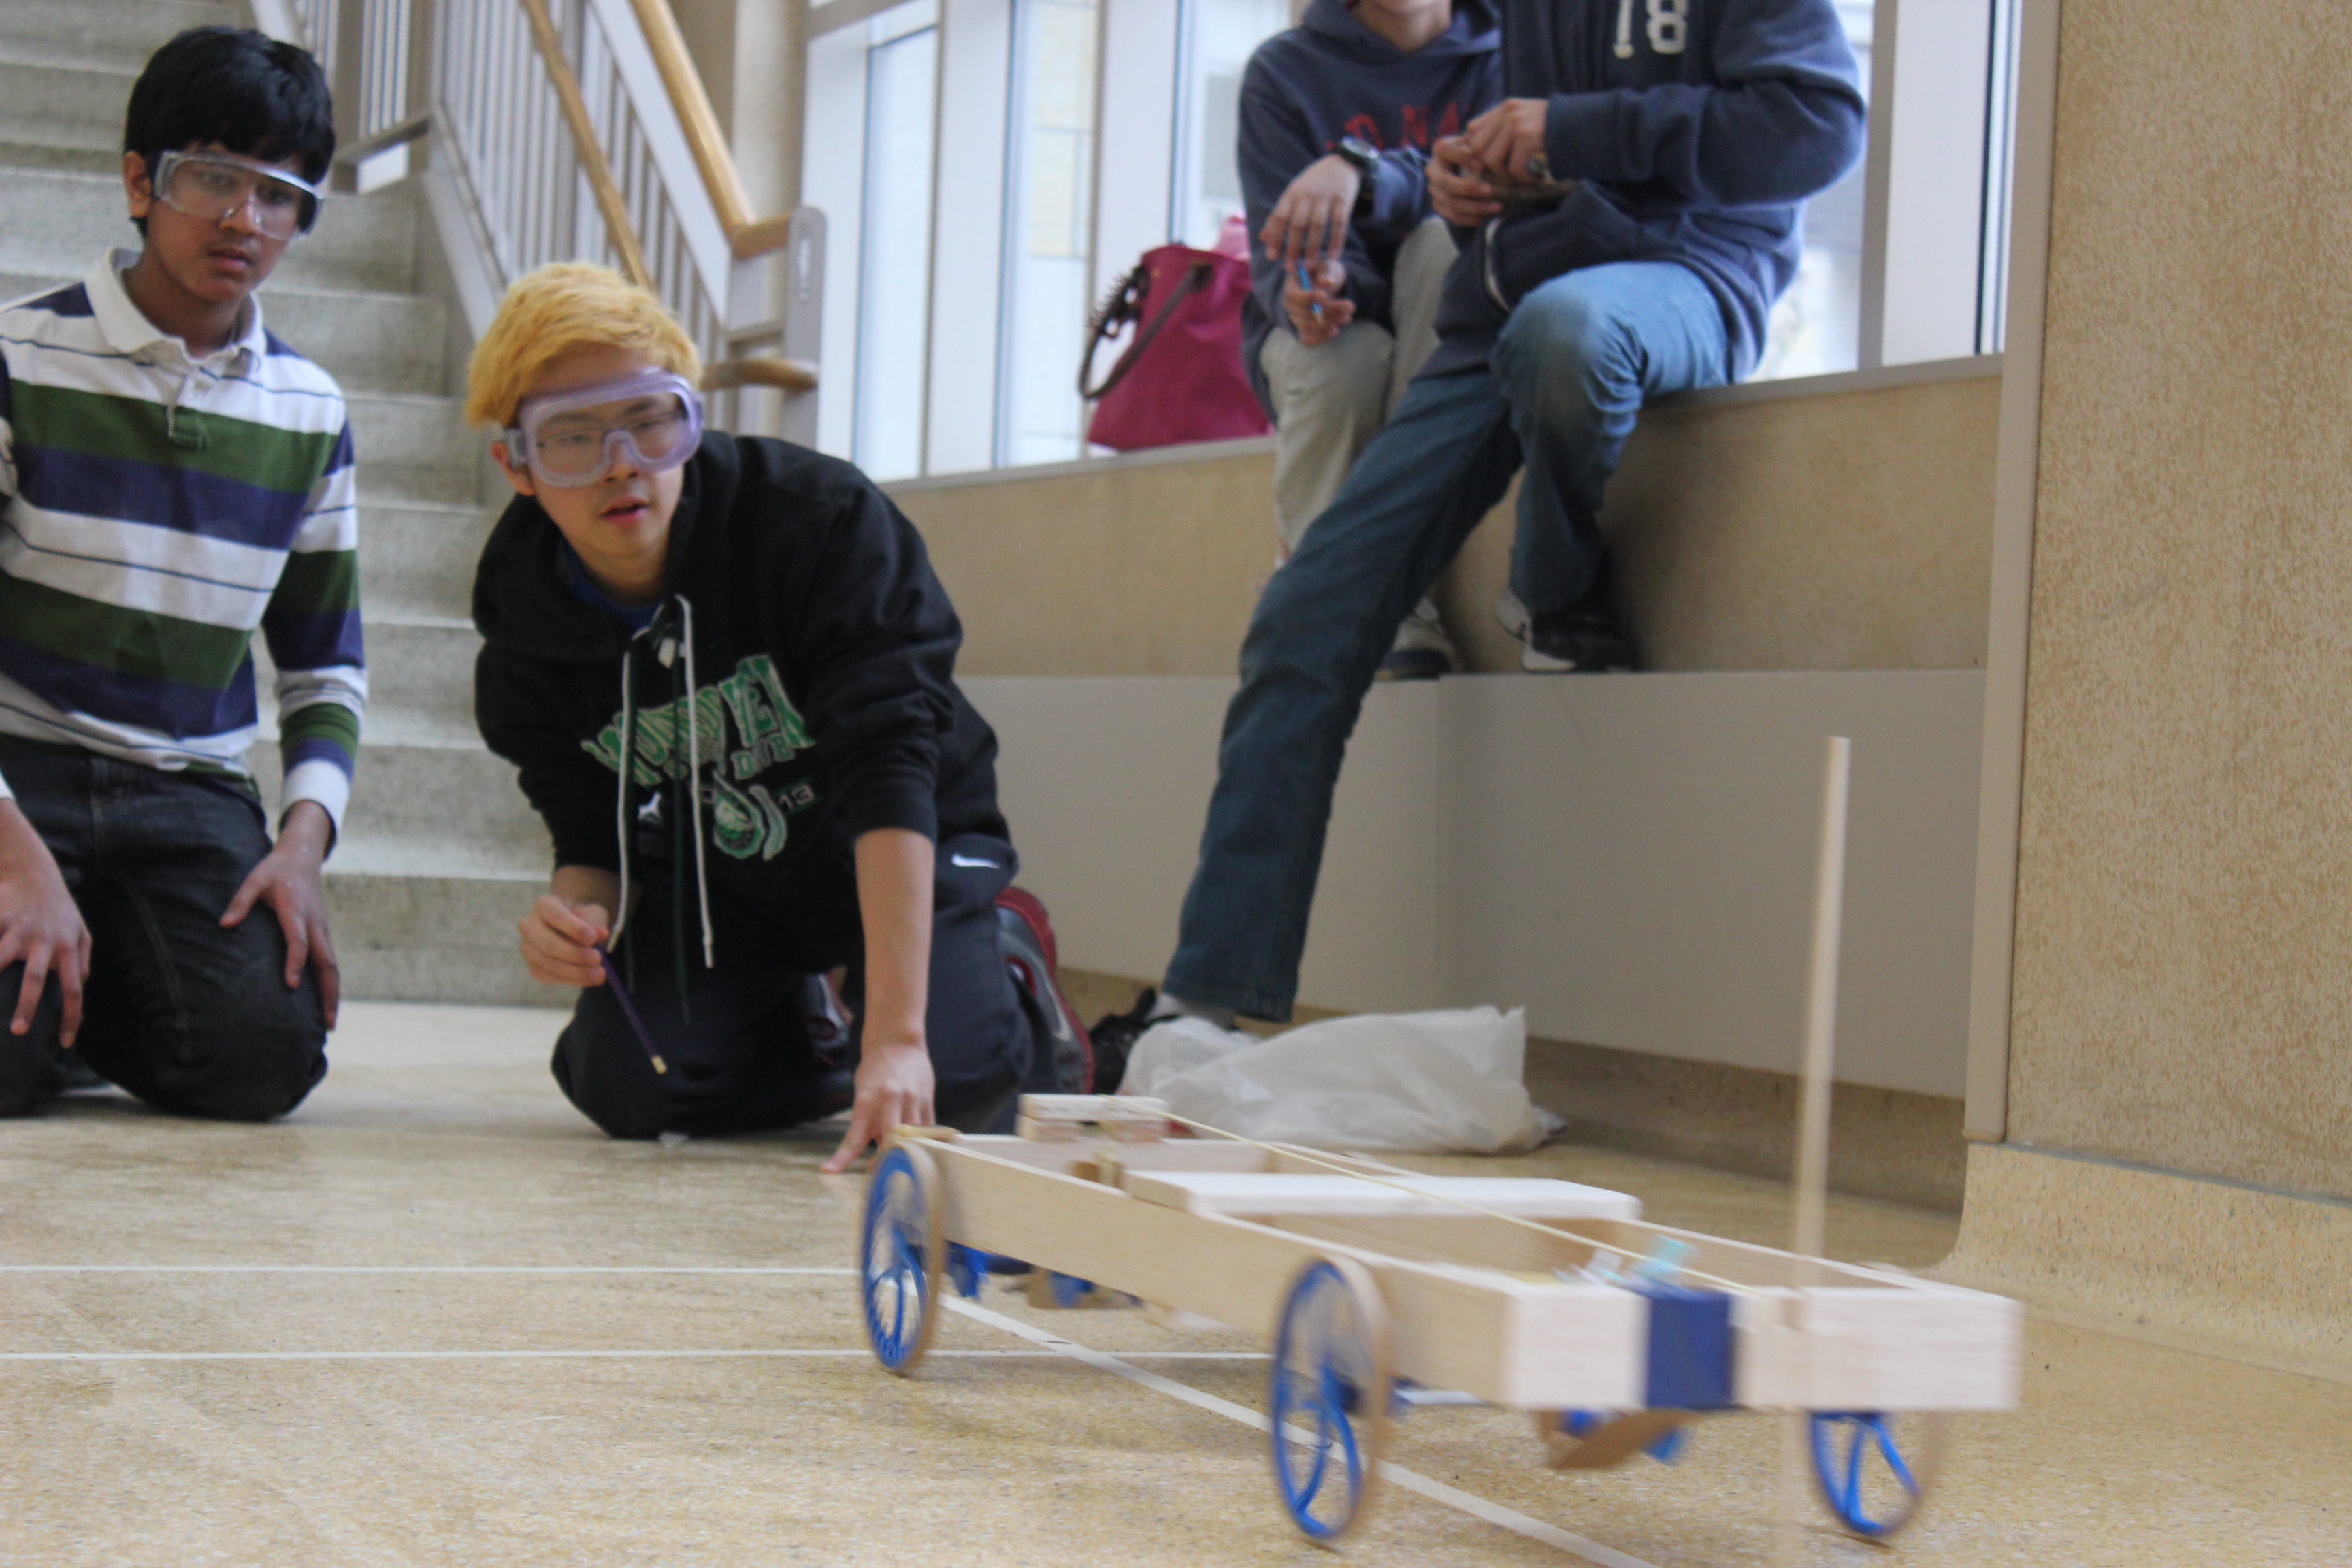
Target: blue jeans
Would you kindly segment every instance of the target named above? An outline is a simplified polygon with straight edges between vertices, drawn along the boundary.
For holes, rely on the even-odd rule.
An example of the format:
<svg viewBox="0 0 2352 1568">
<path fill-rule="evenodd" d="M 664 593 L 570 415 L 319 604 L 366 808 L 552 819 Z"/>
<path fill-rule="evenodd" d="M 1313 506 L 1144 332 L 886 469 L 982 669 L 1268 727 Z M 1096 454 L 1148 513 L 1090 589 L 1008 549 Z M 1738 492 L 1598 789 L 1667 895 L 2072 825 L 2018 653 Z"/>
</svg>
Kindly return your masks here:
<svg viewBox="0 0 2352 1568">
<path fill-rule="evenodd" d="M 1512 567 L 1513 591 L 1537 615 L 1572 607 L 1594 587 L 1601 555 L 1596 515 L 1644 399 L 1728 380 L 1730 351 L 1718 304 L 1696 275 L 1674 263 L 1645 261 L 1585 268 L 1546 282 L 1518 304 L 1487 367 L 1418 379 L 1259 600 L 1241 653 L 1242 687 L 1227 710 L 1218 778 L 1165 989 L 1186 999 L 1276 1021 L 1289 1018 L 1333 794 L 1347 740 L 1398 623 L 1432 584 L 1526 461 Z"/>
</svg>

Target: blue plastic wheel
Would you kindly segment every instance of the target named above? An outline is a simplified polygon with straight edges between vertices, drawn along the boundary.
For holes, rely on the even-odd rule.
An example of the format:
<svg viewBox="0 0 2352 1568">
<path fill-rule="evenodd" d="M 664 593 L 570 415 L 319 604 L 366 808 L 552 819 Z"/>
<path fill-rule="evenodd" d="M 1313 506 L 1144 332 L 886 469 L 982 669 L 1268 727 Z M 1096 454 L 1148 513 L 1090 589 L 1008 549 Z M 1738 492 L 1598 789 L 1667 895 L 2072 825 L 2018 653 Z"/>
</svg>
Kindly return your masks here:
<svg viewBox="0 0 2352 1568">
<path fill-rule="evenodd" d="M 1864 1540 L 1884 1541 L 1911 1522 L 1923 1504 L 1940 1462 L 1945 1419 L 1939 1415 L 1901 1416 L 1881 1412 L 1814 1412 L 1810 1422 L 1815 1478 L 1823 1503 L 1843 1531 Z"/>
<path fill-rule="evenodd" d="M 1307 1265 L 1294 1280 L 1280 1315 L 1269 1377 L 1272 1462 L 1282 1503 L 1300 1531 L 1318 1542 L 1334 1541 L 1361 1519 L 1385 1447 L 1395 1394 L 1388 1323 L 1379 1293 L 1368 1272 L 1350 1258 L 1322 1258 Z"/>
<path fill-rule="evenodd" d="M 860 1237 L 859 1269 L 863 1309 L 869 1343 L 884 1367 L 898 1375 L 907 1375 L 922 1358 L 935 1324 L 944 1258 L 936 1167 L 929 1153 L 914 1144 L 897 1144 L 879 1156 L 869 1175 Z"/>
</svg>

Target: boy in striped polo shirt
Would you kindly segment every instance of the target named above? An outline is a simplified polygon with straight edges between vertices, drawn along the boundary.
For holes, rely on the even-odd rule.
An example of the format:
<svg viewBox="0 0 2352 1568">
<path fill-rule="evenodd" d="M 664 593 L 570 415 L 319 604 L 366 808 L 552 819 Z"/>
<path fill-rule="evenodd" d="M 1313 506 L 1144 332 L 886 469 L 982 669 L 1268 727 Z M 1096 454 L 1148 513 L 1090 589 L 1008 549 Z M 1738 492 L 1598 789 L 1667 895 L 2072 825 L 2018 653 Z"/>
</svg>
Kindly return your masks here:
<svg viewBox="0 0 2352 1568">
<path fill-rule="evenodd" d="M 345 805 L 366 689 L 357 603 L 352 445 L 344 403 L 332 379 L 266 331 L 253 291 L 314 216 L 334 145 L 328 87 L 310 56 L 246 29 L 207 26 L 182 34 L 152 57 L 129 100 L 122 170 L 142 250 L 110 252 L 84 281 L 0 308 L 0 1115 L 27 1113 L 65 1087 L 70 1049 L 92 1070 L 156 1106 L 187 1114 L 259 1121 L 290 1110 L 321 1078 L 339 992 L 320 872 Z M 251 636 L 259 627 L 275 662 L 285 805 L 274 845 L 244 756 L 258 728 Z"/>
</svg>

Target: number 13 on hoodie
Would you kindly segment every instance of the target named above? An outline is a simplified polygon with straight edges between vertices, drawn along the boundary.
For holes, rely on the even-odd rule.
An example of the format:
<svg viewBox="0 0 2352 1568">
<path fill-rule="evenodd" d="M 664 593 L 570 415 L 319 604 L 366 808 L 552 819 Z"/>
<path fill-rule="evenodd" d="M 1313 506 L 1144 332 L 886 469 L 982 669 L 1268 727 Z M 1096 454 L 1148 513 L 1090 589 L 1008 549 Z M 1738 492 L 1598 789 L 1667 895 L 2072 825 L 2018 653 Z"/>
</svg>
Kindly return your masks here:
<svg viewBox="0 0 2352 1568">
<path fill-rule="evenodd" d="M 1689 0 L 1644 0 L 1647 16 L 1646 36 L 1652 51 L 1659 55 L 1679 55 L 1685 50 Z M 1621 59 L 1633 56 L 1633 26 L 1635 0 L 1621 0 L 1614 54 Z"/>
</svg>

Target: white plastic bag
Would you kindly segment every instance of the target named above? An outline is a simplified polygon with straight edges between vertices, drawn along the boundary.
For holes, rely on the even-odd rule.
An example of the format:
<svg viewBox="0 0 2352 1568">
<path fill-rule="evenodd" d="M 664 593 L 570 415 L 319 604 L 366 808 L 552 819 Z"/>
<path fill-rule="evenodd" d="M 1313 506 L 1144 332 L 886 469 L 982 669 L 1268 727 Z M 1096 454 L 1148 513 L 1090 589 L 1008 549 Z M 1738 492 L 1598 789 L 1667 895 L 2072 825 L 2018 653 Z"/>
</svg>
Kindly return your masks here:
<svg viewBox="0 0 2352 1568">
<path fill-rule="evenodd" d="M 1532 1148 L 1559 1126 L 1559 1120 L 1532 1104 L 1523 1083 L 1526 1031 L 1523 1009 L 1505 1014 L 1487 1008 L 1348 1016 L 1301 1026 L 1267 1040 L 1220 1029 L 1200 1019 L 1181 1018 L 1157 1025 L 1139 1038 L 1128 1066 L 1120 1092 L 1164 1098 L 1175 1113 L 1248 1138 L 1334 1150 L 1503 1152 Z"/>
</svg>

